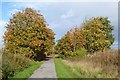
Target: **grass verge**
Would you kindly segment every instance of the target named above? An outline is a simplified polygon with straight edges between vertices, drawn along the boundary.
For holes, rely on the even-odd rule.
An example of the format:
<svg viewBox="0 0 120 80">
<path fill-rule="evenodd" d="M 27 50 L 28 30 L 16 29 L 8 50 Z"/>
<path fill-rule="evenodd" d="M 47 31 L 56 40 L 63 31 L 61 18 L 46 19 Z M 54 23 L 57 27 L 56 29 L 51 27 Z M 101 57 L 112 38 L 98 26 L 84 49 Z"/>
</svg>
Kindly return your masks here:
<svg viewBox="0 0 120 80">
<path fill-rule="evenodd" d="M 74 73 L 72 72 L 70 67 L 64 64 L 61 59 L 55 59 L 55 66 L 58 79 L 60 78 L 78 78 L 78 76 Z M 60 80 L 61 80 L 62 79 L 60 79 Z"/>
<path fill-rule="evenodd" d="M 79 78 L 116 78 L 118 74 L 118 51 L 116 50 L 107 50 L 103 52 L 97 52 L 93 54 L 88 55 L 80 59 L 70 59 L 62 60 L 63 63 L 71 68 L 71 72 L 72 72 L 79 76 Z"/>
<path fill-rule="evenodd" d="M 30 77 L 37 68 L 41 66 L 41 63 L 42 65 L 44 61 L 40 61 L 42 62 L 34 62 L 31 66 L 24 70 L 18 73 L 17 72 L 13 78 L 10 78 L 10 80 L 19 80 L 17 79 L 21 80 L 25 80 Z"/>
</svg>

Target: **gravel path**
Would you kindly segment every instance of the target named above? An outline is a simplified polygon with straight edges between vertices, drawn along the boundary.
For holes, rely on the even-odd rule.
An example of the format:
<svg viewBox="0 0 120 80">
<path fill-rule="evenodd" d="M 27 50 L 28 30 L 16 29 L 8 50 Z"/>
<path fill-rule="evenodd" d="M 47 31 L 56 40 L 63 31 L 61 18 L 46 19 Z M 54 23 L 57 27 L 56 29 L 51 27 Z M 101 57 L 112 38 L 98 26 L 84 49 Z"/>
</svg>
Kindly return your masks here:
<svg viewBox="0 0 120 80">
<path fill-rule="evenodd" d="M 55 68 L 54 60 L 52 59 L 48 59 L 50 60 L 46 61 L 35 71 L 34 72 L 30 78 L 57 78 Z M 28 80 L 29 80 L 29 79 L 28 78 Z"/>
</svg>

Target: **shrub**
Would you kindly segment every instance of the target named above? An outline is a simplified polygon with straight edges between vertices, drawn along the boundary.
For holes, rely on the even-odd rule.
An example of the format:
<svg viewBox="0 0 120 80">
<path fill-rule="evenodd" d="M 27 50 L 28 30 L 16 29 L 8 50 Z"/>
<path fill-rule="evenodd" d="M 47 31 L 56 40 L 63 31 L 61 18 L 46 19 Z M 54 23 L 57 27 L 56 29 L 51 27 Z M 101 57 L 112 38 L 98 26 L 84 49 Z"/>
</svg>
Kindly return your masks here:
<svg viewBox="0 0 120 80">
<path fill-rule="evenodd" d="M 8 54 L 3 53 L 2 58 L 2 76 L 3 80 L 7 80 L 8 78 L 9 77 L 14 75 L 15 71 L 19 68 L 21 67 L 13 60 L 13 54 L 10 53 Z"/>
<path fill-rule="evenodd" d="M 87 52 L 88 51 L 84 48 L 81 48 L 79 49 L 74 52 L 73 51 L 73 56 L 77 58 L 81 58 L 85 56 Z"/>
<path fill-rule="evenodd" d="M 88 51 L 84 48 L 79 48 L 81 49 L 78 49 L 75 51 L 74 52 L 70 51 L 63 51 L 60 53 L 60 57 L 63 58 L 81 58 L 85 56 L 87 52 Z"/>
<path fill-rule="evenodd" d="M 13 77 L 16 72 L 17 74 L 17 72 L 22 70 L 30 66 L 32 62 L 32 61 L 24 56 L 23 56 L 19 54 L 15 54 L 9 53 L 4 51 L 2 57 L 2 76 L 3 80 L 7 80 L 9 77 Z"/>
<path fill-rule="evenodd" d="M 16 57 L 16 61 L 21 67 L 22 68 L 26 68 L 31 65 L 31 61 L 28 57 L 27 59 L 26 57 L 19 54 L 17 54 Z"/>
<path fill-rule="evenodd" d="M 60 58 L 64 58 L 63 59 L 67 56 L 65 56 L 66 52 L 64 51 L 63 51 L 59 54 Z"/>
</svg>

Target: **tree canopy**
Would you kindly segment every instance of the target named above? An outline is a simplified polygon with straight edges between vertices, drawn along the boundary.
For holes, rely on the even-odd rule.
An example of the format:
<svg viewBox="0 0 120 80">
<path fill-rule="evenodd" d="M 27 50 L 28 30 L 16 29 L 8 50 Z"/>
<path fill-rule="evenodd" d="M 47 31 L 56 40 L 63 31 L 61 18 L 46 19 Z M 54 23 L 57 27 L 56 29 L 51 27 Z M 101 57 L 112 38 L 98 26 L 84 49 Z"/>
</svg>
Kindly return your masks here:
<svg viewBox="0 0 120 80">
<path fill-rule="evenodd" d="M 107 17 L 94 17 L 92 18 L 91 18 L 83 23 L 82 25 L 83 31 L 83 35 L 86 41 L 85 48 L 90 52 L 100 51 L 98 50 L 102 51 L 107 48 L 111 48 L 109 47 L 113 44 L 114 40 L 114 35 L 112 33 L 113 28 L 114 28 L 110 23 L 110 22 Z"/>
<path fill-rule="evenodd" d="M 5 50 L 9 51 L 13 53 L 19 53 L 24 55 L 28 57 L 35 56 L 36 54 L 40 54 L 41 52 L 45 52 L 49 50 L 49 49 L 53 47 L 52 46 L 54 43 L 54 32 L 50 29 L 47 27 L 47 24 L 42 14 L 39 14 L 39 12 L 35 10 L 34 10 L 31 8 L 26 8 L 25 10 L 17 12 L 18 13 L 14 14 L 13 15 L 6 27 L 7 28 L 7 32 L 6 30 L 4 38 L 5 46 Z"/>
<path fill-rule="evenodd" d="M 114 35 L 112 33 L 113 28 L 114 28 L 110 23 L 110 22 L 107 17 L 94 17 L 89 19 L 85 21 L 84 21 L 80 27 L 75 27 L 77 28 L 72 29 L 69 31 L 59 40 L 58 41 L 57 46 L 56 44 L 55 48 L 58 52 L 59 53 L 65 55 L 70 55 L 70 53 L 73 54 L 72 52 L 74 52 L 78 50 L 80 50 L 80 48 L 83 48 L 87 50 L 88 52 L 93 53 L 97 51 L 103 51 L 105 49 L 111 48 L 109 47 L 113 44 L 114 40 Z"/>
</svg>

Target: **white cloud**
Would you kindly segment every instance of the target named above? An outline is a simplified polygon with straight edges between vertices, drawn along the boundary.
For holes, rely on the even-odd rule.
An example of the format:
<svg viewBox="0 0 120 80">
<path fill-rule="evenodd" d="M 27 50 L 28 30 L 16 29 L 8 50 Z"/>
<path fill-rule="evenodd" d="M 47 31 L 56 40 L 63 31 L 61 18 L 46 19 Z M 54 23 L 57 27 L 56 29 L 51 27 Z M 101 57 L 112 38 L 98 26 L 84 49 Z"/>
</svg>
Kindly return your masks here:
<svg viewBox="0 0 120 80">
<path fill-rule="evenodd" d="M 16 13 L 17 12 L 22 10 L 16 9 L 12 9 L 11 12 L 10 10 L 8 15 L 11 16 L 11 15 Z"/>
<path fill-rule="evenodd" d="M 0 29 L 1 31 L 1 27 L 6 25 L 6 22 L 1 20 L 0 21 L 0 27 L 1 25 Z"/>
<path fill-rule="evenodd" d="M 5 31 L 5 26 L 7 22 L 2 20 L 0 20 L 0 39 L 1 41 L 1 36 L 3 36 Z"/>
<path fill-rule="evenodd" d="M 66 19 L 74 16 L 75 15 L 73 11 L 71 10 L 69 11 L 65 14 L 61 15 L 62 20 L 63 19 Z"/>
<path fill-rule="evenodd" d="M 6 30 L 4 26 L 6 25 L 6 21 L 0 20 L 0 46 L 4 45 L 3 44 L 3 37 L 5 30 Z"/>
<path fill-rule="evenodd" d="M 119 44 L 118 41 L 114 41 L 114 42 L 111 46 L 112 49 L 118 49 L 119 47 L 118 48 Z"/>
<path fill-rule="evenodd" d="M 21 8 L 25 8 L 29 7 L 34 8 L 38 7 L 40 4 L 34 3 L 35 4 L 31 3 L 21 3 L 21 5 L 19 5 L 15 4 L 14 7 Z M 18 4 L 19 4 L 19 3 L 18 2 Z"/>
<path fill-rule="evenodd" d="M 45 6 L 47 6 L 52 3 L 43 2 L 39 3 L 41 2 L 36 3 L 38 2 L 23 2 L 19 3 L 16 3 L 11 6 L 18 9 L 30 8 L 37 9 L 38 10 Z M 13 12 L 16 11 L 20 11 L 15 9 L 14 8 Z"/>
</svg>

